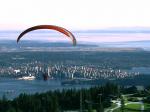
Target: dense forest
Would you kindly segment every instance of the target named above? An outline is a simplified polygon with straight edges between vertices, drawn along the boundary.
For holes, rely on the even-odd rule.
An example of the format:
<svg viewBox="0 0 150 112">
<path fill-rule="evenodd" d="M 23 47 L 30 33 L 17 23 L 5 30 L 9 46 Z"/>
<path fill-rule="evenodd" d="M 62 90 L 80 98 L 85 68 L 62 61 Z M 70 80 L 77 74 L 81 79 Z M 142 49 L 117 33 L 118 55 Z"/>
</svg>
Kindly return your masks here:
<svg viewBox="0 0 150 112">
<path fill-rule="evenodd" d="M 21 94 L 17 97 L 12 100 L 8 100 L 5 95 L 0 100 L 0 112 L 64 112 L 68 111 L 87 112 L 103 112 L 107 109 L 113 106 L 115 104 L 111 101 L 120 101 L 121 103 L 120 111 L 116 111 L 114 112 L 127 112 L 125 111 L 121 111 L 122 110 L 130 110 L 130 108 L 125 107 L 124 101 L 125 102 L 136 103 L 139 101 L 138 98 L 142 98 L 143 105 L 144 104 L 150 105 L 150 86 L 144 87 L 146 88 L 142 90 L 138 90 L 138 87 L 134 86 L 126 87 L 128 86 L 120 86 L 113 83 L 107 82 L 105 85 L 92 87 L 91 88 L 73 89 L 66 89 L 60 90 L 50 91 L 43 93 L 27 94 L 23 93 Z M 150 108 L 145 109 L 149 112 Z"/>
<path fill-rule="evenodd" d="M 7 100 L 7 99 L 4 95 L 3 97 L 0 101 L 0 111 L 3 112 L 58 112 L 66 110 L 80 110 L 82 107 L 82 110 L 92 110 L 92 108 L 96 109 L 99 111 L 103 111 L 103 109 L 108 107 L 111 106 L 111 101 L 110 103 L 111 98 L 116 98 L 120 96 L 120 89 L 117 85 L 110 83 L 105 84 L 107 85 L 101 86 L 92 87 L 88 89 L 83 88 L 85 89 L 76 90 L 78 89 L 67 89 L 61 90 L 49 91 L 45 93 L 37 93 L 33 95 L 21 94 L 16 98 L 12 100 Z"/>
</svg>

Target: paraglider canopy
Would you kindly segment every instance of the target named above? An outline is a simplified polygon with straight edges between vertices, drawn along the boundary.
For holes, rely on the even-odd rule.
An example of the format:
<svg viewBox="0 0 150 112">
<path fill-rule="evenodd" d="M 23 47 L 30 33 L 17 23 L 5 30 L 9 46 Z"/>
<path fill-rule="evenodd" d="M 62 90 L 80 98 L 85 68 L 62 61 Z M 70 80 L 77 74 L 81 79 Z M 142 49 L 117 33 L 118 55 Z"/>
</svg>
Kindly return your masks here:
<svg viewBox="0 0 150 112">
<path fill-rule="evenodd" d="M 72 40 L 74 47 L 76 45 L 76 41 L 75 37 L 71 32 L 66 29 L 65 28 L 53 25 L 37 25 L 39 26 L 34 26 L 27 29 L 20 34 L 17 39 L 17 44 L 21 38 L 27 33 L 35 30 L 44 29 L 48 29 L 55 30 L 64 34 Z"/>
</svg>

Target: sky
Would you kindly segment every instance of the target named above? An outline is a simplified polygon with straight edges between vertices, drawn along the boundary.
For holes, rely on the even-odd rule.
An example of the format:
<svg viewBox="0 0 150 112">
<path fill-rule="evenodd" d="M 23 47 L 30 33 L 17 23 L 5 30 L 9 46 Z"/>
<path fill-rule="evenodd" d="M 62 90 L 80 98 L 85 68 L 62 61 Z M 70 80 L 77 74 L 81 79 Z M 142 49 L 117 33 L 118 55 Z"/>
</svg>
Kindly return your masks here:
<svg viewBox="0 0 150 112">
<path fill-rule="evenodd" d="M 44 24 L 51 24 L 65 27 L 66 28 L 73 30 L 90 30 L 110 28 L 131 28 L 129 27 L 138 28 L 149 28 L 150 26 L 150 12 L 149 14 L 150 8 L 150 0 L 0 0 L 0 30 L 17 30 L 24 29 L 31 26 L 35 25 Z"/>
<path fill-rule="evenodd" d="M 77 33 L 75 35 L 78 41 L 97 42 L 103 42 L 126 41 L 133 41 L 146 40 L 150 40 L 150 13 L 149 14 L 150 8 L 150 0 L 0 0 L 0 31 L 7 30 L 15 30 L 22 31 L 32 26 L 36 25 L 47 24 L 61 26 L 68 29 L 68 30 L 75 31 L 99 30 L 103 29 L 108 30 L 133 30 L 137 31 L 145 30 L 149 32 L 149 33 L 142 33 L 127 35 L 123 34 L 115 35 L 112 34 L 108 35 L 81 35 Z M 10 33 L 0 33 L 0 39 L 16 39 L 19 33 L 14 34 Z M 51 34 L 46 35 L 42 34 L 43 37 L 48 38 L 52 41 L 52 38 L 50 39 Z M 29 34 L 31 35 L 26 35 L 25 39 L 31 39 L 33 35 Z M 88 38 L 91 36 L 92 40 Z M 54 39 L 54 41 L 56 40 L 58 39 Z"/>
</svg>

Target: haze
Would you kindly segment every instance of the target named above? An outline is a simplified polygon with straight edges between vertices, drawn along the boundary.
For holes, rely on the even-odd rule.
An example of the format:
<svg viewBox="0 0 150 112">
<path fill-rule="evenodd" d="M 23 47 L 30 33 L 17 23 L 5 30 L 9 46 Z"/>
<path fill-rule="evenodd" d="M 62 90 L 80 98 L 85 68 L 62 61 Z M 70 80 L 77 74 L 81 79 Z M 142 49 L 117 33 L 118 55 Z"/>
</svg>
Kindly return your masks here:
<svg viewBox="0 0 150 112">
<path fill-rule="evenodd" d="M 149 14 L 150 6 L 149 8 L 150 1 L 148 0 L 2 0 L 0 4 L 0 29 L 3 30 L 12 29 L 10 30 L 19 29 L 23 29 L 29 26 L 40 24 L 53 24 L 63 26 L 70 29 L 75 30 L 80 30 L 95 29 L 113 27 L 149 27 L 150 25 L 150 12 Z"/>
<path fill-rule="evenodd" d="M 122 30 L 126 29 L 128 30 L 139 29 L 143 31 L 148 30 L 149 32 L 150 27 L 150 6 L 149 8 L 150 0 L 3 0 L 0 4 L 0 30 L 17 30 L 21 31 L 29 27 L 34 25 L 45 24 L 50 24 L 62 26 L 72 31 L 84 31 L 88 30 L 111 29 L 122 29 Z M 132 35 L 123 35 L 125 34 L 119 35 L 109 34 L 110 39 L 108 36 L 97 36 L 90 34 L 90 36 L 84 35 L 86 36 L 80 36 L 83 38 L 77 37 L 82 41 L 90 41 L 92 40 L 88 37 L 95 38 L 91 41 L 98 41 L 103 42 L 108 41 L 126 41 L 149 40 L 149 33 L 136 34 Z M 10 34 L 0 34 L 0 39 L 13 39 L 17 38 L 18 34 Z M 75 35 L 77 36 L 80 34 L 76 33 Z"/>
</svg>

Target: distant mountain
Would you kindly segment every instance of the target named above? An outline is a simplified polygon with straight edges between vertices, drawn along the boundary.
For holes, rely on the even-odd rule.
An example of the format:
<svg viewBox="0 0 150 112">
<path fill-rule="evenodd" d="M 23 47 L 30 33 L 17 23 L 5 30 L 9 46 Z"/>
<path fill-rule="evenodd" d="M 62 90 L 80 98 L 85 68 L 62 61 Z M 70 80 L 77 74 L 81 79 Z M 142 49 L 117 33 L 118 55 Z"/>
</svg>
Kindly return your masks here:
<svg viewBox="0 0 150 112">
<path fill-rule="evenodd" d="M 112 42 L 94 43 L 78 42 L 76 47 L 72 47 L 72 43 L 70 42 L 52 42 L 40 41 L 22 40 L 18 45 L 15 40 L 1 40 L 0 43 L 0 51 L 3 52 L 16 51 L 31 50 L 40 51 L 44 50 L 48 51 L 51 50 L 55 50 L 59 51 L 61 48 L 61 51 L 65 50 L 65 51 L 69 50 L 70 52 L 71 50 L 78 51 L 144 51 L 142 50 L 150 51 L 150 41 L 137 41 L 119 42 Z M 74 49 L 69 49 L 72 48 Z M 23 49 L 20 49 L 21 48 Z"/>
<path fill-rule="evenodd" d="M 14 40 L 1 40 L 0 43 L 0 47 L 16 48 L 21 47 L 72 47 L 72 43 L 70 42 L 71 43 L 63 42 L 50 42 L 42 41 L 38 41 L 24 40 L 17 44 L 18 43 Z M 90 44 L 81 44 L 83 43 L 79 44 L 78 42 L 77 47 L 98 47 L 98 45 Z"/>
</svg>

